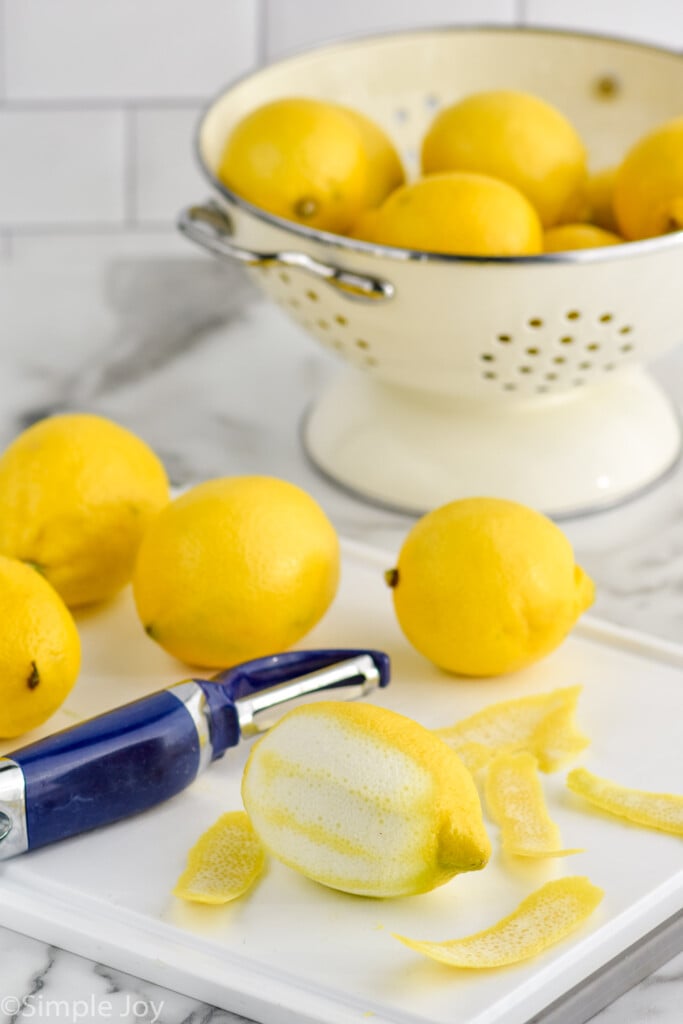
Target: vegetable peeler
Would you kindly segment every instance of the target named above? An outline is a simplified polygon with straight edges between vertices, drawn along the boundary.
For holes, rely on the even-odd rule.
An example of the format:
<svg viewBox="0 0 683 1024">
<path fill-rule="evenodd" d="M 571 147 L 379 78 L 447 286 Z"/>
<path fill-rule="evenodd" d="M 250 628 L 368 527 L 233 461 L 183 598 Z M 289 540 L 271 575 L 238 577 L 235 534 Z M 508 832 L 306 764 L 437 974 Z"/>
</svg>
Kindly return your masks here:
<svg viewBox="0 0 683 1024">
<path fill-rule="evenodd" d="M 208 766 L 241 740 L 268 730 L 281 710 L 307 696 L 324 691 L 344 691 L 336 696 L 357 697 L 388 684 L 390 673 L 389 656 L 374 650 L 319 649 L 289 652 L 255 659 L 221 672 L 209 679 L 188 679 L 24 747 L 0 759 L 0 861 L 143 811 L 183 791 Z"/>
</svg>

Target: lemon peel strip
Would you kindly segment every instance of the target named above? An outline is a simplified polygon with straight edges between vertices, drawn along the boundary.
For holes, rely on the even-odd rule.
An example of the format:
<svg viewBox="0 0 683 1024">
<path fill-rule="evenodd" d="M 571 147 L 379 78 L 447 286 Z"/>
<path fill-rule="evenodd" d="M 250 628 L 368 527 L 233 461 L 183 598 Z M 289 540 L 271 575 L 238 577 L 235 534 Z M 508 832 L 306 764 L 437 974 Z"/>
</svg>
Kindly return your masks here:
<svg viewBox="0 0 683 1024">
<path fill-rule="evenodd" d="M 596 775 L 583 768 L 571 770 L 566 781 L 569 789 L 603 810 L 642 826 L 669 832 L 678 835 L 683 835 L 683 795 L 650 792 L 627 787 Z"/>
<path fill-rule="evenodd" d="M 538 773 L 538 762 L 533 755 L 525 751 L 497 755 L 490 763 L 485 784 L 486 804 L 493 821 L 500 826 L 503 851 L 518 856 L 535 858 L 565 856 L 579 851 L 571 849 L 563 849 L 559 827 L 549 815 Z"/>
<path fill-rule="evenodd" d="M 553 772 L 565 761 L 581 752 L 589 743 L 588 738 L 579 731 L 575 723 L 576 706 L 582 687 L 573 686 L 558 689 L 545 693 L 492 704 L 451 726 L 434 730 L 458 754 L 472 773 L 480 770 L 498 753 L 527 750 L 537 758 L 541 771 Z"/>
<path fill-rule="evenodd" d="M 261 873 L 265 863 L 265 852 L 245 811 L 236 811 L 223 814 L 201 837 L 189 853 L 187 867 L 178 880 L 173 891 L 174 895 L 187 901 L 215 905 L 227 903 L 241 896 L 250 888 Z"/>
<path fill-rule="evenodd" d="M 460 939 L 437 942 L 416 940 L 394 933 L 394 937 L 407 946 L 441 963 L 458 968 L 473 969 L 494 968 L 516 963 L 533 957 L 563 939 L 585 921 L 602 900 L 604 893 L 584 876 L 570 876 L 547 883 L 524 899 L 512 913 L 490 928 Z"/>
</svg>

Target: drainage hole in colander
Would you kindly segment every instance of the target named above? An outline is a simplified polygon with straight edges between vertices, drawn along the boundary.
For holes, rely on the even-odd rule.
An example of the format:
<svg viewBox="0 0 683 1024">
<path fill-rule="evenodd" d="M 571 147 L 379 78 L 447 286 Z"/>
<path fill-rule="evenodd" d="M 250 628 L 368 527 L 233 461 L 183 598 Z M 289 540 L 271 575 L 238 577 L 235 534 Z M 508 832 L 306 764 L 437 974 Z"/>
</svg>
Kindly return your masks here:
<svg viewBox="0 0 683 1024">
<path fill-rule="evenodd" d="M 327 321 L 323 319 L 319 319 L 317 322 L 317 325 L 320 329 L 325 330 L 329 329 L 330 325 Z"/>
<path fill-rule="evenodd" d="M 604 365 L 604 370 L 607 371 L 612 371 L 616 368 L 616 364 L 612 362 L 611 362 Z"/>
<path fill-rule="evenodd" d="M 342 341 L 338 339 L 333 339 L 332 342 L 332 346 L 337 350 L 341 351 L 345 348 Z"/>
<path fill-rule="evenodd" d="M 569 310 L 565 315 L 568 320 L 574 321 L 579 319 L 581 315 L 579 311 L 575 310 Z"/>
<path fill-rule="evenodd" d="M 518 368 L 519 369 L 519 373 L 524 374 L 530 374 L 533 372 L 533 368 L 531 366 L 527 365 L 523 365 Z"/>
<path fill-rule="evenodd" d="M 535 329 L 539 328 L 543 326 L 543 319 L 535 317 L 528 320 L 528 326 Z"/>
<path fill-rule="evenodd" d="M 575 340 L 573 336 L 567 336 L 569 335 L 560 337 L 560 343 L 563 345 L 568 345 L 573 344 Z"/>
<path fill-rule="evenodd" d="M 334 318 L 335 323 L 341 326 L 347 326 L 348 322 L 347 318 L 341 315 L 335 315 Z"/>
<path fill-rule="evenodd" d="M 534 347 L 528 347 L 526 350 L 526 354 L 533 356 L 537 356 L 540 354 L 540 350 L 538 348 Z"/>
<path fill-rule="evenodd" d="M 424 104 L 427 109 L 433 110 L 437 108 L 441 105 L 441 99 L 438 95 L 432 94 L 427 94 L 424 100 Z"/>
<path fill-rule="evenodd" d="M 566 363 L 566 358 L 563 356 L 558 356 L 553 358 L 553 363 L 560 365 Z"/>
<path fill-rule="evenodd" d="M 558 375 L 556 373 L 550 372 L 552 373 L 546 373 L 545 375 L 545 379 L 549 381 L 554 381 L 558 379 Z"/>
<path fill-rule="evenodd" d="M 300 308 L 300 302 L 297 298 L 292 298 L 288 300 L 288 304 L 293 308 L 296 309 Z"/>
<path fill-rule="evenodd" d="M 586 347 L 587 351 L 594 352 L 598 351 L 600 347 L 599 343 L 595 342 L 591 342 L 593 343 L 589 343 Z"/>
<path fill-rule="evenodd" d="M 621 346 L 620 347 L 620 351 L 624 353 L 627 353 L 633 351 L 634 347 L 634 345 L 629 343 Z"/>
<path fill-rule="evenodd" d="M 620 328 L 619 329 L 619 333 L 623 335 L 631 333 L 633 329 L 633 327 L 629 325 L 625 325 Z"/>
<path fill-rule="evenodd" d="M 584 370 L 588 370 L 592 368 L 592 363 L 591 363 L 587 361 L 583 361 L 578 364 L 578 368 Z"/>
<path fill-rule="evenodd" d="M 316 292 L 312 290 L 308 290 L 305 294 L 308 299 L 313 302 L 319 301 L 319 296 Z"/>
<path fill-rule="evenodd" d="M 369 349 L 370 345 L 366 340 L 362 339 L 356 339 L 355 344 L 360 349 L 365 350 Z"/>
<path fill-rule="evenodd" d="M 512 342 L 512 336 L 508 334 L 500 334 L 496 336 L 498 341 L 503 344 L 508 344 Z"/>
<path fill-rule="evenodd" d="M 495 358 L 493 354 L 489 353 L 485 353 L 481 355 L 481 360 L 487 362 L 491 362 L 495 361 Z"/>
<path fill-rule="evenodd" d="M 613 321 L 613 314 L 609 313 L 605 313 L 599 316 L 599 322 L 603 323 L 607 323 Z"/>
<path fill-rule="evenodd" d="M 373 367 L 377 366 L 377 359 L 372 356 L 368 356 L 364 361 L 364 365 L 368 367 Z"/>
<path fill-rule="evenodd" d="M 394 114 L 395 119 L 399 124 L 403 124 L 407 123 L 410 119 L 410 113 L 408 109 L 404 107 L 400 107 L 395 109 Z"/>
<path fill-rule="evenodd" d="M 504 390 L 509 391 L 515 391 L 517 386 L 513 383 L 507 383 L 505 384 L 504 385 Z"/>
<path fill-rule="evenodd" d="M 281 282 L 286 285 L 290 284 L 291 280 L 290 276 L 287 272 L 281 271 L 278 276 Z"/>
<path fill-rule="evenodd" d="M 493 380 L 497 379 L 497 374 L 492 371 L 488 371 L 483 373 L 483 375 L 484 379 Z"/>
</svg>

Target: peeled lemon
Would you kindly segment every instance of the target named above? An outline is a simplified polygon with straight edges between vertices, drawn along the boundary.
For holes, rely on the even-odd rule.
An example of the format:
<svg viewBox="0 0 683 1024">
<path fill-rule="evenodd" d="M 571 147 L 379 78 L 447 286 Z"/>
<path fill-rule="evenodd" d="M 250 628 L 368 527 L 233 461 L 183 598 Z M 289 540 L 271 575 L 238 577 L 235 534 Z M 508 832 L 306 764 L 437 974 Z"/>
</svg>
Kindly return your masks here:
<svg viewBox="0 0 683 1024">
<path fill-rule="evenodd" d="M 258 837 L 274 856 L 305 875 L 331 888 L 365 896 L 390 897 L 422 893 L 443 884 L 458 873 L 484 868 L 490 855 L 490 844 L 483 824 L 480 802 L 473 780 L 455 753 L 429 731 L 405 716 L 370 704 L 327 701 L 299 707 L 285 715 L 253 748 L 244 771 L 242 790 L 243 802 Z"/>
<path fill-rule="evenodd" d="M 496 498 L 472 498 L 448 503 L 418 520 L 405 539 L 395 568 L 386 573 L 400 627 L 413 646 L 438 666 L 450 672 L 478 677 L 515 671 L 550 653 L 567 635 L 582 612 L 593 602 L 594 584 L 576 564 L 569 540 L 549 518 L 519 503 Z"/>
<path fill-rule="evenodd" d="M 468 171 L 491 175 L 518 188 L 536 208 L 545 228 L 561 222 L 576 206 L 586 174 L 586 151 L 578 132 L 561 112 L 545 101 L 531 94 L 512 90 L 499 90 L 472 94 L 439 112 L 423 140 L 422 169 L 425 174 L 448 171 Z"/>
<path fill-rule="evenodd" d="M 133 583 L 137 611 L 149 636 L 177 658 L 198 666 L 227 667 L 245 660 L 285 650 L 304 636 L 320 619 L 331 603 L 338 585 L 340 555 L 336 531 L 317 502 L 295 484 L 265 475 L 213 479 L 191 489 L 166 508 L 148 529 L 138 554 Z"/>
<path fill-rule="evenodd" d="M 627 154 L 617 171 L 614 186 L 614 207 L 620 231 L 626 238 L 634 240 L 652 237 L 683 229 L 683 117 L 678 117 L 657 128 L 637 142 Z"/>
<path fill-rule="evenodd" d="M 465 255 L 508 256 L 534 254 L 542 251 L 542 229 L 534 208 L 518 190 L 502 181 L 481 174 L 465 173 L 449 173 L 432 175 L 398 189 L 370 216 L 366 215 L 357 222 L 354 231 L 355 236 L 384 245 L 442 253 Z"/>
<path fill-rule="evenodd" d="M 103 417 L 84 414 L 66 414 L 40 420 L 17 437 L 0 457 L 0 507 L 2 514 L 0 553 L 33 564 L 72 607 L 107 599 L 130 581 L 139 545 L 147 525 L 169 501 L 169 485 L 163 465 L 145 442 L 123 427 Z"/>
<path fill-rule="evenodd" d="M 10 738 L 18 736 L 42 724 L 59 708 L 73 687 L 79 672 L 81 652 L 79 636 L 73 618 L 59 595 L 35 569 L 21 562 L 0 556 L 0 713 L 0 738 Z"/>
</svg>

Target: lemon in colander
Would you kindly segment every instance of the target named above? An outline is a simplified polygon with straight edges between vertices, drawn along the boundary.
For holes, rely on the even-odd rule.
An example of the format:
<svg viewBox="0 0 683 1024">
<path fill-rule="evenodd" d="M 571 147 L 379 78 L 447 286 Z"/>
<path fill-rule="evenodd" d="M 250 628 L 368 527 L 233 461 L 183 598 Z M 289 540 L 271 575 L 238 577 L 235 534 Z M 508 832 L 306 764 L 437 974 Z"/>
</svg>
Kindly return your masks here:
<svg viewBox="0 0 683 1024">
<path fill-rule="evenodd" d="M 552 105 L 534 95 L 514 90 L 494 90 L 470 95 L 438 112 L 423 141 L 422 166 L 424 174 L 454 170 L 478 172 L 502 179 L 519 189 L 535 206 L 545 228 L 564 221 L 575 209 L 586 175 L 586 151 L 580 136 L 566 117 Z"/>
<path fill-rule="evenodd" d="M 627 239 L 635 240 L 656 236 L 683 229 L 683 117 L 678 117 L 650 132 L 632 147 L 618 169 L 614 186 L 614 207 L 620 230 Z"/>
</svg>

